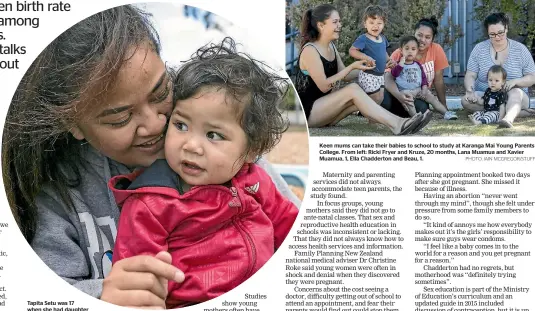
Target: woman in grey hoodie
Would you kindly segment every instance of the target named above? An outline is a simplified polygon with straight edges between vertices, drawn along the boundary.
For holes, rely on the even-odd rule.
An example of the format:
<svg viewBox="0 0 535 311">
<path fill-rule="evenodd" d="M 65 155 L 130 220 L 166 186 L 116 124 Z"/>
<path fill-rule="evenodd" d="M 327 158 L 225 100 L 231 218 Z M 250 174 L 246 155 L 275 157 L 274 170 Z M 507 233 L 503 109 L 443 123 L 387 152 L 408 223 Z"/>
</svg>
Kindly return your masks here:
<svg viewBox="0 0 535 311">
<path fill-rule="evenodd" d="M 131 6 L 121 6 L 98 13 L 78 23 L 56 38 L 37 58 L 24 76 L 16 92 L 9 110 L 4 131 L 2 161 L 4 182 L 12 211 L 25 237 L 42 260 L 55 272 L 72 285 L 93 296 L 115 304 L 134 307 L 165 307 L 168 280 L 183 281 L 185 275 L 171 264 L 170 256 L 166 251 L 153 256 L 137 256 L 123 260 L 112 266 L 111 260 L 120 212 L 106 183 L 114 175 L 130 173 L 134 168 L 149 165 L 158 158 L 163 158 L 163 136 L 172 106 L 171 82 L 172 70 L 167 69 L 159 56 L 160 46 L 158 37 L 146 14 Z M 282 179 L 265 160 L 258 163 L 266 169 L 282 193 L 299 205 L 299 202 Z"/>
</svg>

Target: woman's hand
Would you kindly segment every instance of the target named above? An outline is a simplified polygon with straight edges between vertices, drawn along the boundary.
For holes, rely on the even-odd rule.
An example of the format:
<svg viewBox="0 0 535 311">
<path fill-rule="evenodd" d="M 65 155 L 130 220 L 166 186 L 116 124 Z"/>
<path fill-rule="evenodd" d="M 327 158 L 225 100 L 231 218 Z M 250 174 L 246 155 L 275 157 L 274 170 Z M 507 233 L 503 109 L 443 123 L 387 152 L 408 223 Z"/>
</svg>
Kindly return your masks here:
<svg viewBox="0 0 535 311">
<path fill-rule="evenodd" d="M 512 88 L 516 86 L 517 83 L 515 79 L 510 80 L 506 81 L 504 86 L 504 90 L 507 92 L 512 89 Z"/>
<path fill-rule="evenodd" d="M 404 109 L 408 111 L 409 108 L 414 106 L 414 99 L 412 95 L 403 93 L 404 92 L 400 92 L 398 97 L 397 98 L 401 104 L 404 108 Z"/>
<path fill-rule="evenodd" d="M 469 90 L 467 90 L 465 96 L 462 97 L 468 102 L 471 103 L 477 103 L 478 99 L 473 90 L 471 89 Z"/>
<path fill-rule="evenodd" d="M 150 308 L 155 309 L 165 309 L 165 302 L 168 292 L 168 281 L 172 280 L 180 283 L 184 281 L 184 273 L 171 264 L 171 255 L 167 252 L 160 252 L 156 256 L 140 255 L 124 259 L 119 261 L 114 264 L 111 271 L 108 276 L 104 279 L 101 300 L 121 306 Z"/>
<path fill-rule="evenodd" d="M 363 59 L 357 61 L 365 61 L 363 62 L 369 66 L 372 66 L 373 69 L 374 67 L 375 69 L 376 63 L 375 59 L 372 58 L 368 56 L 367 56 Z"/>
<path fill-rule="evenodd" d="M 364 60 L 358 60 L 349 65 L 354 71 L 355 69 L 359 70 L 369 70 L 375 68 L 375 64 L 371 65 L 368 61 Z"/>
<path fill-rule="evenodd" d="M 390 58 L 389 57 L 386 64 L 386 68 L 394 68 L 397 64 L 398 63 L 394 60 Z"/>
</svg>

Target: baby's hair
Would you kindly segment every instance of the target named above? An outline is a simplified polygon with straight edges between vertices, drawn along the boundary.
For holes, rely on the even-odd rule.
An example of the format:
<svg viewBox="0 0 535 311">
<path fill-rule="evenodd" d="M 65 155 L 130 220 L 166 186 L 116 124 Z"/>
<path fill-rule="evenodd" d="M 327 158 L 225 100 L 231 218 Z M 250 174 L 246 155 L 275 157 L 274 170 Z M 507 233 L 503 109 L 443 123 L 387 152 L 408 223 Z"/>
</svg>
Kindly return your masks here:
<svg viewBox="0 0 535 311">
<path fill-rule="evenodd" d="M 418 46 L 418 41 L 416 37 L 411 35 L 409 36 L 405 36 L 400 39 L 400 47 L 402 48 L 407 44 L 412 41 L 414 41 Z"/>
<path fill-rule="evenodd" d="M 363 14 L 362 20 L 363 24 L 369 18 L 375 19 L 376 18 L 381 18 L 385 24 L 387 20 L 387 14 L 386 10 L 382 7 L 377 5 L 371 5 L 367 7 L 366 7 Z"/>
<path fill-rule="evenodd" d="M 201 48 L 187 61 L 178 69 L 174 83 L 174 102 L 190 98 L 210 88 L 223 89 L 226 93 L 228 103 L 235 105 L 239 122 L 247 137 L 247 148 L 242 158 L 246 158 L 251 154 L 259 156 L 270 151 L 279 141 L 282 135 L 288 129 L 288 122 L 281 114 L 277 107 L 288 91 L 289 84 L 287 80 L 274 73 L 272 69 L 264 63 L 236 50 L 236 44 L 232 38 L 227 37 L 219 44 L 210 44 Z"/>
<path fill-rule="evenodd" d="M 503 80 L 505 81 L 507 77 L 507 73 L 503 67 L 499 65 L 494 65 L 490 67 L 488 72 L 487 74 L 487 78 L 490 73 L 501 73 L 502 75 Z"/>
</svg>

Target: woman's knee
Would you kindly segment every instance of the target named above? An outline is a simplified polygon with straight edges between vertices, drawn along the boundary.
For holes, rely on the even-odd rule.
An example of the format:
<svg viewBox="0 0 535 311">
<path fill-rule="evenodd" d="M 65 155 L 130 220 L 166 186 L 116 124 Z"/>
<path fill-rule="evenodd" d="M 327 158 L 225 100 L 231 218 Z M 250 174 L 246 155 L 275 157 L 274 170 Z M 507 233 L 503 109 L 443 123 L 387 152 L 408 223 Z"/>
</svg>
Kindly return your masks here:
<svg viewBox="0 0 535 311">
<path fill-rule="evenodd" d="M 343 92 L 344 96 L 344 101 L 355 101 L 359 99 L 364 94 L 365 94 L 361 87 L 358 84 L 354 83 L 350 83 L 338 91 Z"/>
<path fill-rule="evenodd" d="M 361 92 L 363 92 L 362 88 L 356 83 L 352 82 L 345 86 L 343 89 L 344 90 L 349 93 L 353 94 Z"/>
</svg>

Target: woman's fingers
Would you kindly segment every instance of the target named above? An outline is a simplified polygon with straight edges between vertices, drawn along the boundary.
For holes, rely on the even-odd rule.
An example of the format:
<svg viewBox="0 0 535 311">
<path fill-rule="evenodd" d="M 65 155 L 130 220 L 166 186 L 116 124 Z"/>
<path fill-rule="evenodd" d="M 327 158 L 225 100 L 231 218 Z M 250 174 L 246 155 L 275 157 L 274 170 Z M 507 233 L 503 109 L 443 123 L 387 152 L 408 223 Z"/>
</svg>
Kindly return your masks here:
<svg viewBox="0 0 535 311">
<path fill-rule="evenodd" d="M 154 257 L 166 263 L 171 264 L 172 264 L 172 259 L 171 255 L 167 252 L 160 252 Z M 166 296 L 168 292 L 168 279 L 167 279 L 164 277 L 158 277 L 160 284 L 165 292 Z"/>
<path fill-rule="evenodd" d="M 162 283 L 161 278 L 151 273 L 147 272 L 128 272 L 127 277 L 119 277 L 112 281 L 115 282 L 114 287 L 120 290 L 148 290 L 159 297 L 163 299 L 167 298 L 167 279 L 164 279 L 166 283 Z"/>
<path fill-rule="evenodd" d="M 505 85 L 504 86 L 505 91 L 509 91 L 511 89 L 515 86 L 515 83 L 510 80 L 511 81 L 506 81 Z"/>
<path fill-rule="evenodd" d="M 357 61 L 356 61 L 351 65 L 353 69 L 364 70 L 369 70 L 375 68 L 375 66 L 371 66 L 371 64 L 365 60 L 359 60 Z"/>
<path fill-rule="evenodd" d="M 470 102 L 471 103 L 475 103 L 477 102 L 477 98 L 473 92 L 467 92 L 464 97 L 466 101 Z"/>
<path fill-rule="evenodd" d="M 127 306 L 144 308 L 148 308 L 165 309 L 165 300 L 153 294 L 152 292 L 144 290 L 129 290 L 120 292 L 110 293 L 114 296 L 112 300 L 108 300 L 101 297 L 101 299 L 117 305 L 123 306 Z"/>
<path fill-rule="evenodd" d="M 179 283 L 183 282 L 184 278 L 183 272 L 169 263 L 161 260 L 155 257 L 146 255 L 140 255 L 121 260 L 115 264 L 117 265 L 121 265 L 122 269 L 128 272 L 149 272 L 154 274 L 159 277 L 163 277 L 168 280 L 172 280 Z"/>
<path fill-rule="evenodd" d="M 414 101 L 413 97 L 409 94 L 404 94 L 403 97 L 403 102 L 405 105 L 412 106 L 414 105 Z"/>
<path fill-rule="evenodd" d="M 167 288 L 168 280 L 172 280 L 181 283 L 184 279 L 184 273 L 171 264 L 172 259 L 169 253 L 165 252 L 161 252 L 155 256 L 149 256 L 141 255 L 128 258 L 119 261 L 114 264 L 109 275 L 104 279 L 101 300 L 109 302 L 117 305 L 137 307 L 149 307 L 157 309 L 165 309 L 165 301 L 168 292 Z"/>
</svg>

